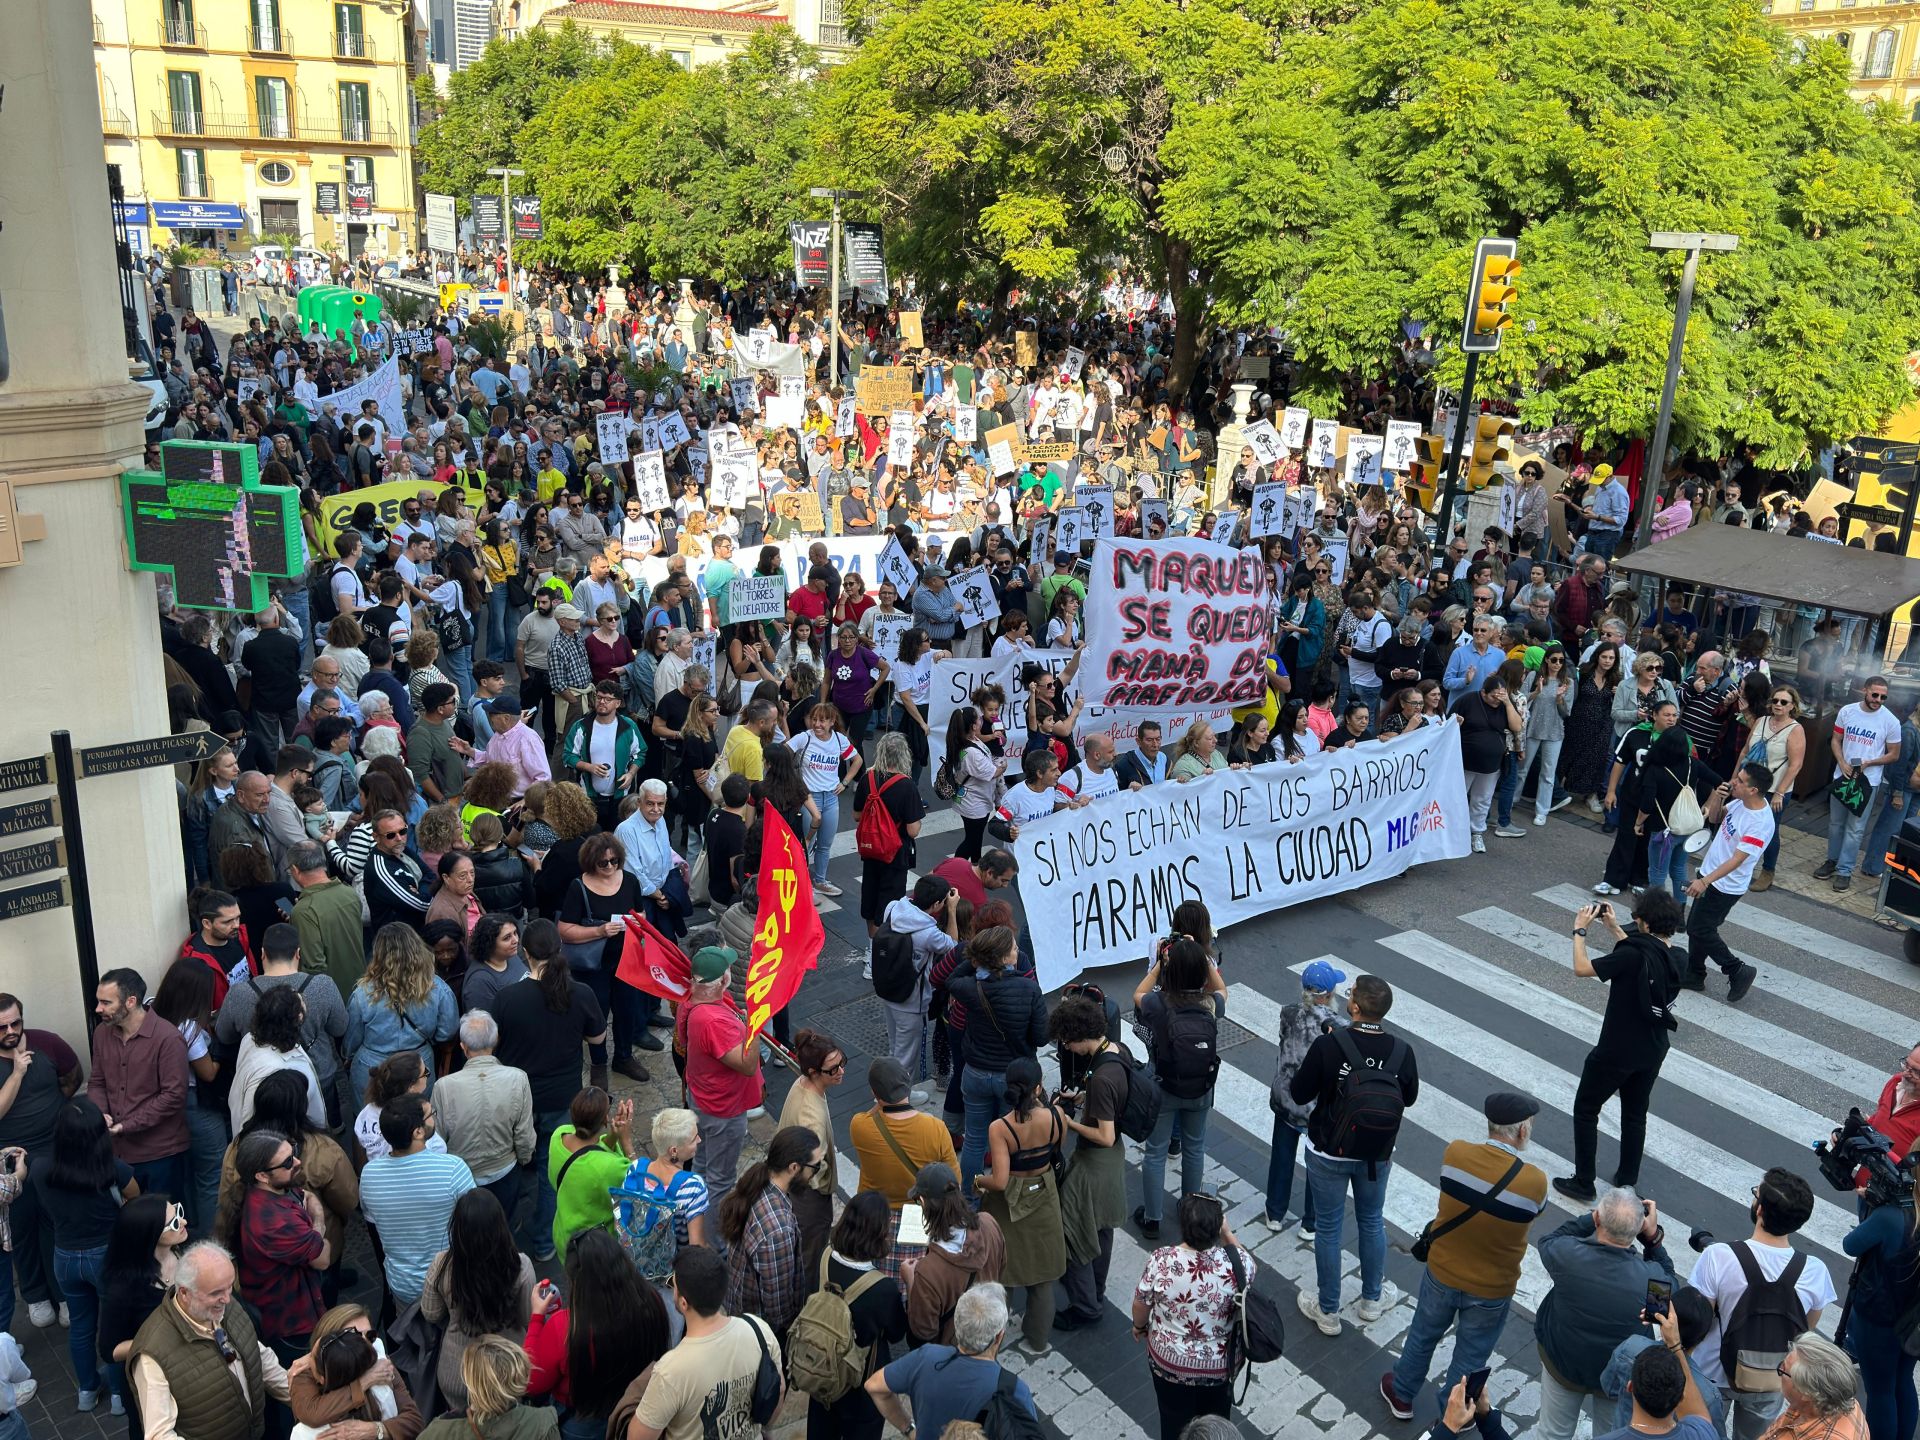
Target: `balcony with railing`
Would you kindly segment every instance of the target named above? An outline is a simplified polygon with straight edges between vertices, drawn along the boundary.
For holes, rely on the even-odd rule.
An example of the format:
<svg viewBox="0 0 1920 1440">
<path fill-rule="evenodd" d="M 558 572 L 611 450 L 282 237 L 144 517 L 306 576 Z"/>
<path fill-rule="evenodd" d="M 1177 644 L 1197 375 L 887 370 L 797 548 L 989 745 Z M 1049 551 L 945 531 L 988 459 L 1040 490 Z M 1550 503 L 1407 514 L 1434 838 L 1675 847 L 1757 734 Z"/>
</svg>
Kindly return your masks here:
<svg viewBox="0 0 1920 1440">
<path fill-rule="evenodd" d="M 167 16 L 159 22 L 160 43 L 166 47 L 201 49 L 207 49 L 207 28 L 180 16 Z"/>
<path fill-rule="evenodd" d="M 108 136 L 125 136 L 131 133 L 130 118 L 116 108 L 102 104 L 102 119 L 103 133 Z"/>
<path fill-rule="evenodd" d="M 375 44 L 372 38 L 361 32 L 354 31 L 342 32 L 332 32 L 333 55 L 335 59 L 373 61 L 377 59 Z"/>
<path fill-rule="evenodd" d="M 103 22 L 97 16 L 92 18 L 93 42 L 97 45 L 105 45 L 105 34 Z"/>
<path fill-rule="evenodd" d="M 290 54 L 294 48 L 292 33 L 283 26 L 248 26 L 248 48 L 255 53 Z"/>
<path fill-rule="evenodd" d="M 302 121 L 301 133 L 304 138 L 323 141 L 334 140 L 344 144 L 370 145 L 391 147 L 397 144 L 397 134 L 393 126 L 364 119 L 350 118 L 323 122 Z"/>
<path fill-rule="evenodd" d="M 393 147 L 397 142 L 396 130 L 391 125 L 359 120 L 323 119 L 272 114 L 236 115 L 215 112 L 164 109 L 150 112 L 151 133 L 159 137 L 243 141 L 260 139 Z"/>
</svg>

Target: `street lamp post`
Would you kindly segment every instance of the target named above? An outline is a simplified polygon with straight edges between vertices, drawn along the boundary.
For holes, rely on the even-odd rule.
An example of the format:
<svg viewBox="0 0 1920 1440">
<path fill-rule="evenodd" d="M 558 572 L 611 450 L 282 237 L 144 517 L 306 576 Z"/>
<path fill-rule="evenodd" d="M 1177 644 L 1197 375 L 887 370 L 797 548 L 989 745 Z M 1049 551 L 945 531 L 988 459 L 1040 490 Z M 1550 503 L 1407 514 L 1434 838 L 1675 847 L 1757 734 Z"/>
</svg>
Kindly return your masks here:
<svg viewBox="0 0 1920 1440">
<path fill-rule="evenodd" d="M 1700 257 L 1703 251 L 1731 252 L 1738 246 L 1738 237 L 1728 234 L 1693 232 L 1652 232 L 1649 247 L 1659 250 L 1683 250 L 1687 252 L 1679 289 L 1661 400 L 1646 473 L 1643 479 L 1634 531 L 1634 543 L 1636 550 L 1647 545 L 1651 524 L 1654 494 L 1664 476 L 1666 451 L 1682 359 L 1684 338 L 1691 307 Z"/>
<path fill-rule="evenodd" d="M 841 223 L 840 200 L 852 193 L 828 187 L 811 187 L 810 195 L 815 198 L 829 198 L 832 203 L 830 239 L 830 297 L 831 317 L 829 331 L 829 390 L 837 386 L 840 339 L 840 229 Z"/>
<path fill-rule="evenodd" d="M 502 216 L 506 261 L 507 295 L 504 307 L 509 310 L 516 309 L 515 300 L 516 295 L 513 259 L 513 240 L 514 222 L 511 207 L 511 178 L 524 178 L 526 171 L 516 166 L 489 167 L 487 174 L 501 178 L 502 184 Z"/>
</svg>

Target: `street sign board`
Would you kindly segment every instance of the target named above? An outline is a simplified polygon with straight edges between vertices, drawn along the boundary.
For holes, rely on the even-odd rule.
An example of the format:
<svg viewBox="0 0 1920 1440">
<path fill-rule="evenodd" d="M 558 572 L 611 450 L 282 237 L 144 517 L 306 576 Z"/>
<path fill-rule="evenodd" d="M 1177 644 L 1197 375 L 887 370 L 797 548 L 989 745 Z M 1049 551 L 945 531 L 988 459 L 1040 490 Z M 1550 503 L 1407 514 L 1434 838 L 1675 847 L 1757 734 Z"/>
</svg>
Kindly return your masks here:
<svg viewBox="0 0 1920 1440">
<path fill-rule="evenodd" d="M 0 881 L 14 880 L 46 871 L 65 868 L 65 845 L 62 839 L 55 837 L 10 849 L 0 849 Z"/>
<path fill-rule="evenodd" d="M 27 833 L 34 830 L 57 826 L 60 822 L 57 802 L 52 796 L 0 807 L 0 839 Z"/>
<path fill-rule="evenodd" d="M 82 778 L 124 773 L 150 767 L 198 762 L 210 758 L 226 745 L 224 738 L 215 732 L 204 730 L 84 749 L 79 752 L 79 774 Z"/>
<path fill-rule="evenodd" d="M 0 920 L 9 920 L 60 908 L 70 903 L 69 882 L 64 878 L 58 878 L 8 891 L 0 891 Z"/>
<path fill-rule="evenodd" d="M 0 793 L 16 789 L 53 784 L 49 755 L 44 754 L 8 761 L 0 761 Z"/>
</svg>

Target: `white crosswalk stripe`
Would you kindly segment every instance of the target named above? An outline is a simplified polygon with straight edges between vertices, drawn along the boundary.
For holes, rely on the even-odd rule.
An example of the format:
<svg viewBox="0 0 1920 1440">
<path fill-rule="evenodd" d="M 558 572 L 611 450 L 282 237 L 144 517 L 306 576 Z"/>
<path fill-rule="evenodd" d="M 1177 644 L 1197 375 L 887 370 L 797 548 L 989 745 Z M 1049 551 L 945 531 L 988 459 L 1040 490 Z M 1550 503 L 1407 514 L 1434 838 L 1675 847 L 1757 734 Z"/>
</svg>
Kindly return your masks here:
<svg viewBox="0 0 1920 1440">
<path fill-rule="evenodd" d="M 1909 964 L 1900 955 L 1872 950 L 1836 937 L 1829 932 L 1804 925 L 1770 910 L 1760 911 L 1744 901 L 1731 911 L 1726 925 L 1799 948 L 1806 953 L 1909 990 L 1920 991 L 1920 970 Z"/>
</svg>

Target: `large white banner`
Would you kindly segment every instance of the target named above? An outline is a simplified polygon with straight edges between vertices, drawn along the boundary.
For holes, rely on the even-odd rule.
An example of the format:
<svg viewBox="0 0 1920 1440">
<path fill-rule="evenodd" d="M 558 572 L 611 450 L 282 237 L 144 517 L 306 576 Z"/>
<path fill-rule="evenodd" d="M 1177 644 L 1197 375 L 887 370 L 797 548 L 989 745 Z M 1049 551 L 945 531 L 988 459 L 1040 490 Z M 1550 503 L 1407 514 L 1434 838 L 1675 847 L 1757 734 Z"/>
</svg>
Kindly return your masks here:
<svg viewBox="0 0 1920 1440">
<path fill-rule="evenodd" d="M 1024 913 L 1050 917 L 1049 943 L 1036 951 L 1041 990 L 1053 991 L 1089 968 L 1139 960 L 1169 931 L 1174 910 L 1184 899 L 1204 900 L 1216 928 L 1400 874 L 1417 863 L 1465 857 L 1469 848 L 1468 812 L 1457 727 L 1428 726 L 1396 739 L 1322 753 L 1296 765 L 1282 762 L 1109 796 L 1021 827 L 1013 846 Z"/>
<path fill-rule="evenodd" d="M 409 428 L 398 368 L 398 359 L 390 358 L 373 373 L 355 384 L 323 397 L 323 403 L 335 405 L 337 418 L 350 431 L 360 415 L 362 402 L 369 399 L 376 401 L 381 418 L 391 436 L 405 436 Z"/>
<path fill-rule="evenodd" d="M 1253 703 L 1264 696 L 1269 634 L 1270 572 L 1254 549 L 1235 549 L 1197 538 L 1179 537 L 1155 541 L 1102 540 L 1095 545 L 1086 608 L 1088 661 L 1079 680 L 1090 703 L 1125 711 L 1191 710 Z"/>
</svg>

